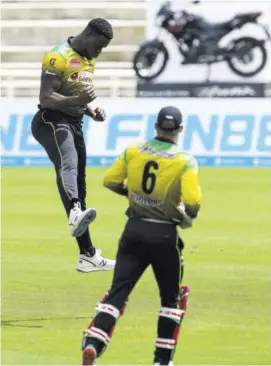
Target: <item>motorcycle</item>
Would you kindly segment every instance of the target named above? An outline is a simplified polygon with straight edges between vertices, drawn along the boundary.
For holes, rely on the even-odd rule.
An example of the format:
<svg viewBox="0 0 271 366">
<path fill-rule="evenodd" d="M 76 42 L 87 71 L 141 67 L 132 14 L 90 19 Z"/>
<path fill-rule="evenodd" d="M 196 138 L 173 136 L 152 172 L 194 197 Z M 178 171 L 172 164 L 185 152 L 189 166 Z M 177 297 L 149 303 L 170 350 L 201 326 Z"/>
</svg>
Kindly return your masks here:
<svg viewBox="0 0 271 366">
<path fill-rule="evenodd" d="M 133 67 L 137 76 L 141 79 L 148 81 L 154 79 L 162 73 L 166 66 L 169 60 L 169 53 L 161 38 L 162 33 L 166 33 L 171 35 L 177 46 L 180 53 L 183 57 L 182 65 L 193 64 L 204 64 L 208 65 L 207 81 L 209 78 L 210 64 L 226 61 L 230 69 L 239 76 L 246 77 L 251 77 L 257 74 L 265 67 L 267 60 L 267 52 L 265 46 L 265 42 L 271 39 L 267 26 L 257 23 L 258 19 L 262 14 L 261 12 L 253 12 L 236 15 L 228 21 L 221 23 L 209 23 L 202 17 L 183 10 L 177 18 L 171 7 L 170 2 L 166 2 L 160 8 L 156 16 L 157 24 L 160 29 L 158 36 L 153 40 L 143 42 L 133 58 Z M 241 37 L 231 40 L 226 46 L 222 47 L 218 45 L 222 38 L 235 30 L 241 28 L 248 23 L 253 23 L 263 28 L 268 39 L 259 39 L 248 36 L 246 37 Z M 260 62 L 252 69 L 246 70 L 258 58 Z M 193 4 L 197 4 L 201 1 L 193 1 Z M 158 66 L 154 67 L 158 60 Z"/>
</svg>

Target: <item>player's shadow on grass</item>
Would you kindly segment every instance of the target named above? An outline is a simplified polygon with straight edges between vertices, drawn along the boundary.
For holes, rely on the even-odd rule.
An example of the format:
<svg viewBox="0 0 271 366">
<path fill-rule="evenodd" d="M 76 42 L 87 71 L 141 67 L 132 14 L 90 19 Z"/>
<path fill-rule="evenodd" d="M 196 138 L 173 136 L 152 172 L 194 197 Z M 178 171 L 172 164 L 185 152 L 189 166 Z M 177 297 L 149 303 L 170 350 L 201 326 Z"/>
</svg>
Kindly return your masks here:
<svg viewBox="0 0 271 366">
<path fill-rule="evenodd" d="M 27 322 L 31 322 L 35 321 L 40 322 L 40 321 L 57 320 L 69 320 L 86 319 L 90 319 L 87 317 L 67 317 L 57 318 L 53 317 L 51 318 L 40 318 L 24 319 L 6 320 L 2 320 L 1 322 L 1 326 L 19 327 L 28 328 L 42 328 L 45 326 L 41 325 L 25 325 L 19 324 L 17 323 Z"/>
</svg>

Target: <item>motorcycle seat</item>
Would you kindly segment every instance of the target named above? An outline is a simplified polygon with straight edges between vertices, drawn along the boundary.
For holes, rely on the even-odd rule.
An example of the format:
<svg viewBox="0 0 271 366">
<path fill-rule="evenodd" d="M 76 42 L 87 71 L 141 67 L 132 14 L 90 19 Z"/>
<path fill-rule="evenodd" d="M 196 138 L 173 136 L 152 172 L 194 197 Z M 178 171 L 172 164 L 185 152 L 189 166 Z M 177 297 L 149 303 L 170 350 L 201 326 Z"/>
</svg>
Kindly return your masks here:
<svg viewBox="0 0 271 366">
<path fill-rule="evenodd" d="M 224 29 L 231 29 L 232 19 L 230 20 L 225 22 L 215 23 L 206 22 L 206 26 L 211 30 Z"/>
<path fill-rule="evenodd" d="M 262 12 L 250 12 L 248 13 L 242 13 L 236 14 L 235 18 L 249 21 L 253 21 L 262 14 L 260 13 Z"/>
</svg>

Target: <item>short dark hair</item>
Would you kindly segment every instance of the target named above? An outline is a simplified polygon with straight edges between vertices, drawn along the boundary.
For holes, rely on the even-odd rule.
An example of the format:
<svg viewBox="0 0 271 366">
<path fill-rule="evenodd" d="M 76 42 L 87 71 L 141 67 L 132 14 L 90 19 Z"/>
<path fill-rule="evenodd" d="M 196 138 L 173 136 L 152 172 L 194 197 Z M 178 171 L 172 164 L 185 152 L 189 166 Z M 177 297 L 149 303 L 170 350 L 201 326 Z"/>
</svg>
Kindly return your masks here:
<svg viewBox="0 0 271 366">
<path fill-rule="evenodd" d="M 88 29 L 94 29 L 97 33 L 102 34 L 108 39 L 111 40 L 113 37 L 113 30 L 111 25 L 106 19 L 102 18 L 95 18 L 91 20 L 88 25 Z"/>
</svg>

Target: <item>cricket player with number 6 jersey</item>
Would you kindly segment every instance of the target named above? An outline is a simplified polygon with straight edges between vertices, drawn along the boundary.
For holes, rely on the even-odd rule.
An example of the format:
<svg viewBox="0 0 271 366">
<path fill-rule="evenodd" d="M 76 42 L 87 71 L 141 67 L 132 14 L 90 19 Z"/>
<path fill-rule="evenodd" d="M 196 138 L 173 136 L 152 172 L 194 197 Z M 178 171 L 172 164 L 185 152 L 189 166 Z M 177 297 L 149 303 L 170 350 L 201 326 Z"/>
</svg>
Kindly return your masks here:
<svg viewBox="0 0 271 366">
<path fill-rule="evenodd" d="M 181 111 L 174 107 L 165 107 L 159 112 L 155 126 L 157 133 L 156 138 L 141 144 L 129 147 L 124 152 L 107 172 L 103 182 L 107 188 L 120 195 L 127 196 L 129 201 L 128 220 L 120 240 L 112 285 L 109 291 L 96 307 L 96 315 L 85 332 L 82 347 L 82 365 L 93 365 L 96 359 L 102 355 L 110 341 L 118 318 L 123 314 L 130 294 L 141 276 L 149 265 L 151 265 L 160 291 L 161 304 L 158 313 L 157 337 L 155 342 L 154 365 L 173 365 L 173 358 L 181 325 L 187 306 L 189 287 L 181 285 L 183 274 L 183 259 L 182 252 L 184 245 L 177 232 L 178 225 L 183 229 L 191 227 L 199 212 L 202 195 L 198 181 L 198 167 L 195 158 L 188 154 L 181 152 L 177 145 L 179 134 L 183 131 Z M 138 360 L 138 354 L 131 354 L 130 361 L 135 364 Z"/>
</svg>

